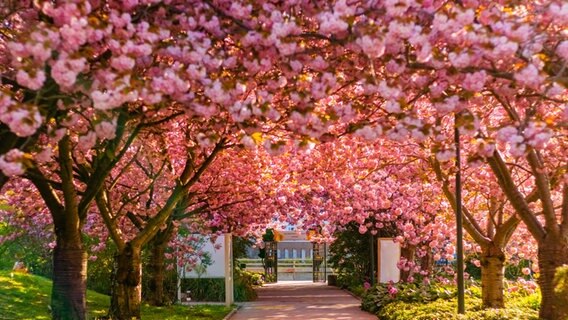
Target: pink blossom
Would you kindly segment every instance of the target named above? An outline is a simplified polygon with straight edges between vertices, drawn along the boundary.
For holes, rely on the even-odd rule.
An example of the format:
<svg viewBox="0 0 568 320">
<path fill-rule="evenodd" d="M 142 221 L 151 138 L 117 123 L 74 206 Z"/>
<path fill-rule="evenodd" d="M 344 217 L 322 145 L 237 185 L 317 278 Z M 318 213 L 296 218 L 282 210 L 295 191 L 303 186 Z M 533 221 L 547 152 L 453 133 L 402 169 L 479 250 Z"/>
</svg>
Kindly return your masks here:
<svg viewBox="0 0 568 320">
<path fill-rule="evenodd" d="M 0 157 L 0 169 L 4 175 L 10 177 L 14 176 L 21 175 L 25 172 L 25 170 L 23 162 L 25 154 L 21 151 L 17 149 L 11 149 L 5 154 Z"/>
<path fill-rule="evenodd" d="M 522 273 L 525 275 L 530 275 L 531 273 L 531 272 L 530 268 L 525 267 L 523 268 L 522 269 Z"/>
<path fill-rule="evenodd" d="M 535 148 L 539 149 L 543 148 L 548 141 L 549 141 L 552 136 L 552 132 L 542 124 L 538 123 L 531 122 L 523 132 L 524 138 L 525 136 L 526 143 Z"/>
<path fill-rule="evenodd" d="M 111 66 L 115 69 L 119 71 L 127 71 L 132 70 L 135 64 L 135 60 L 132 58 L 125 55 L 122 55 L 117 57 L 113 57 L 111 60 Z"/>
<path fill-rule="evenodd" d="M 43 123 L 43 119 L 36 106 L 28 105 L 18 104 L 0 114 L 0 120 L 8 126 L 12 132 L 21 137 L 25 137 L 34 134 Z"/>
<path fill-rule="evenodd" d="M 457 68 L 464 68 L 468 66 L 469 66 L 471 59 L 469 53 L 466 51 L 464 51 L 460 53 L 451 52 L 449 53 L 448 58 L 453 66 Z"/>
<path fill-rule="evenodd" d="M 410 6 L 410 0 L 387 0 L 383 3 L 387 11 L 387 14 L 397 17 L 397 16 L 401 16 L 407 11 Z"/>
<path fill-rule="evenodd" d="M 35 70 L 35 74 L 36 75 L 32 76 L 27 72 L 22 69 L 19 69 L 16 75 L 16 79 L 20 85 L 27 87 L 33 90 L 38 90 L 42 87 L 44 82 L 46 78 L 44 70 Z"/>
<path fill-rule="evenodd" d="M 96 133 L 92 131 L 91 131 L 84 135 L 80 136 L 78 139 L 78 148 L 83 151 L 87 151 L 93 147 L 95 146 L 97 137 Z"/>
<path fill-rule="evenodd" d="M 360 47 L 363 52 L 371 58 L 375 59 L 380 57 L 384 54 L 385 50 L 385 45 L 384 41 L 382 41 L 376 38 L 372 38 L 368 35 L 364 35 L 356 40 L 356 44 Z"/>
<path fill-rule="evenodd" d="M 545 78 L 534 64 L 528 64 L 526 67 L 515 73 L 514 78 L 516 81 L 531 88 L 536 89 L 544 82 Z"/>
<path fill-rule="evenodd" d="M 212 141 L 210 137 L 204 133 L 201 133 L 201 132 L 197 134 L 196 138 L 198 145 L 200 145 L 202 147 L 210 147 L 214 145 L 214 141 Z"/>
<path fill-rule="evenodd" d="M 242 5 L 238 2 L 232 2 L 230 8 L 229 12 L 230 12 L 232 16 L 238 19 L 249 18 L 250 15 L 252 10 L 252 5 L 249 4 L 245 6 Z"/>
<path fill-rule="evenodd" d="M 277 156 L 282 154 L 287 151 L 286 150 L 285 144 L 281 142 L 275 143 L 271 142 L 270 140 L 266 140 L 263 145 L 265 150 L 271 155 L 273 156 Z"/>
<path fill-rule="evenodd" d="M 568 24 L 568 3 L 565 3 L 561 5 L 556 3 L 552 3 L 549 7 L 549 12 L 554 19 L 556 23 L 563 24 L 565 25 Z"/>
<path fill-rule="evenodd" d="M 377 138 L 382 132 L 382 130 L 377 127 L 374 128 L 368 125 L 360 129 L 359 129 L 354 133 L 358 136 L 362 137 L 367 140 L 371 141 L 377 139 Z"/>
<path fill-rule="evenodd" d="M 439 102 L 434 104 L 435 109 L 436 108 L 437 112 L 441 114 L 445 114 L 453 112 L 459 110 L 460 104 L 459 97 L 455 95 L 444 99 L 444 101 L 443 102 Z"/>
<path fill-rule="evenodd" d="M 116 118 L 111 121 L 103 121 L 95 125 L 95 130 L 96 134 L 99 139 L 106 139 L 110 140 L 115 138 L 116 134 L 116 127 L 117 123 L 116 122 Z"/>
<path fill-rule="evenodd" d="M 60 28 L 60 32 L 63 46 L 70 51 L 74 51 L 87 42 L 87 34 L 86 30 L 88 23 L 85 17 L 80 18 L 72 17 L 68 24 Z"/>
<path fill-rule="evenodd" d="M 568 40 L 566 40 L 561 42 L 560 43 L 556 49 L 556 53 L 560 58 L 564 59 L 564 61 L 568 62 Z"/>
<path fill-rule="evenodd" d="M 111 93 L 107 91 L 108 92 L 103 92 L 99 90 L 93 90 L 95 91 L 91 92 L 91 97 L 93 101 L 93 104 L 94 108 L 101 110 L 107 110 L 116 107 L 112 101 Z"/>
<path fill-rule="evenodd" d="M 391 296 L 395 296 L 398 292 L 398 289 L 395 287 L 391 285 L 389 285 L 388 288 L 388 292 Z"/>
<path fill-rule="evenodd" d="M 471 73 L 467 73 L 463 82 L 462 83 L 463 88 L 469 91 L 476 92 L 480 92 L 484 87 L 486 80 L 487 76 L 485 71 L 477 71 L 479 72 Z"/>
<path fill-rule="evenodd" d="M 455 151 L 453 150 L 443 150 L 436 153 L 436 159 L 441 162 L 446 162 L 452 159 L 455 155 Z"/>
<path fill-rule="evenodd" d="M 333 14 L 329 12 L 324 12 L 317 17 L 320 23 L 319 27 L 319 31 L 323 34 L 335 34 L 343 32 L 347 30 L 348 26 L 347 22 L 345 22 L 342 18 L 337 15 Z"/>
<path fill-rule="evenodd" d="M 61 86 L 65 88 L 68 88 L 74 85 L 76 81 L 78 73 L 82 72 L 86 66 L 86 58 L 74 59 L 66 59 L 62 57 L 55 62 L 52 66 L 51 74 L 54 80 Z"/>
<path fill-rule="evenodd" d="M 44 163 L 50 160 L 53 155 L 53 151 L 51 147 L 46 147 L 40 152 L 36 154 L 35 158 L 38 163 Z"/>
</svg>

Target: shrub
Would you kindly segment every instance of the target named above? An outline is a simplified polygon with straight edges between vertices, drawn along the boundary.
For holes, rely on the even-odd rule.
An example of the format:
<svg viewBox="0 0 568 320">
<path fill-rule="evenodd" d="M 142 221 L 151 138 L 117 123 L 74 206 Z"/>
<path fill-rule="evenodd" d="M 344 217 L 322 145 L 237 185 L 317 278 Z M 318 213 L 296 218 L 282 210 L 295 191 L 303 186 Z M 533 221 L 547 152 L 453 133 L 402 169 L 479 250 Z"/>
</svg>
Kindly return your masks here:
<svg viewBox="0 0 568 320">
<path fill-rule="evenodd" d="M 225 300 L 225 282 L 224 278 L 195 278 L 191 279 L 182 279 L 182 292 L 190 291 L 190 297 L 196 301 L 221 302 Z M 245 271 L 239 269 L 235 269 L 234 280 L 234 295 L 235 301 L 250 301 L 255 299 L 257 295 L 254 289 L 255 283 L 259 283 L 259 279 L 262 279 L 262 274 Z"/>
<path fill-rule="evenodd" d="M 446 286 L 434 285 L 418 285 L 410 283 L 400 284 L 381 284 L 369 290 L 363 297 L 362 308 L 379 316 L 383 320 L 420 320 L 443 319 L 479 320 L 516 319 L 521 320 L 538 319 L 538 310 L 540 297 L 537 293 L 530 294 L 526 292 L 506 293 L 507 309 L 482 309 L 481 292 L 480 287 L 474 285 L 469 287 L 466 292 L 466 301 L 467 311 L 465 315 L 458 315 L 455 288 Z"/>
<path fill-rule="evenodd" d="M 554 280 L 555 292 L 560 301 L 556 301 L 558 305 L 563 307 L 564 316 L 568 316 L 568 265 L 565 265 L 557 269 Z"/>
<path fill-rule="evenodd" d="M 497 309 L 480 309 L 479 301 L 476 299 L 468 299 L 466 305 L 468 308 L 465 315 L 457 315 L 457 303 L 456 299 L 441 299 L 429 303 L 407 302 L 397 301 L 389 304 L 378 313 L 379 318 L 383 320 L 422 320 L 445 319 L 474 320 L 534 320 L 538 319 L 538 313 L 536 310 L 519 308 Z"/>
</svg>

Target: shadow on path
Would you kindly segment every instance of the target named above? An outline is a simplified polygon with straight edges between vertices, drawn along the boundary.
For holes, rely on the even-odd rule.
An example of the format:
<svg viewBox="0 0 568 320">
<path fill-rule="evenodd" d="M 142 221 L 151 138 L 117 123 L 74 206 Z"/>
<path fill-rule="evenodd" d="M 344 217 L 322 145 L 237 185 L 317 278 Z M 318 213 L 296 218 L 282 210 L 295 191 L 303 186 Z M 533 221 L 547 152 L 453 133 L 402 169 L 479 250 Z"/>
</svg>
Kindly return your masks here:
<svg viewBox="0 0 568 320">
<path fill-rule="evenodd" d="M 243 303 L 240 309 L 229 319 L 234 320 L 288 319 L 345 320 L 351 319 L 356 320 L 377 319 L 376 316 L 360 310 L 360 301 L 346 292 L 335 287 L 320 283 L 314 283 L 310 281 L 287 281 L 274 284 L 269 284 L 257 289 L 258 299 L 252 302 Z"/>
</svg>

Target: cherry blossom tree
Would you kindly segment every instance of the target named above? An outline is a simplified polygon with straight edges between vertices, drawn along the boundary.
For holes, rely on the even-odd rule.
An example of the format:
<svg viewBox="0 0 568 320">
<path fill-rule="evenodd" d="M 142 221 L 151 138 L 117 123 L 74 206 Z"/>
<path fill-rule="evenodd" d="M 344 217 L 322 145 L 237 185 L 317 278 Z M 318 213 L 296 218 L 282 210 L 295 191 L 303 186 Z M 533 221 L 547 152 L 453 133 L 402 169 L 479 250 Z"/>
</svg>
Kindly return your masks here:
<svg viewBox="0 0 568 320">
<path fill-rule="evenodd" d="M 567 113 L 566 100 L 568 45 L 564 31 L 568 22 L 568 5 L 561 1 L 503 1 L 473 0 L 449 2 L 436 0 L 334 1 L 237 2 L 233 1 L 108 1 L 37 2 L 26 16 L 25 23 L 15 24 L 2 34 L 2 48 L 7 65 L 3 71 L 0 98 L 1 121 L 10 131 L 14 144 L 0 156 L 0 168 L 5 176 L 21 175 L 28 166 L 28 154 L 43 151 L 34 136 L 39 130 L 57 136 L 64 117 L 79 115 L 97 116 L 92 130 L 82 132 L 85 145 L 92 141 L 98 124 L 99 137 L 111 132 L 114 124 L 109 114 L 129 103 L 140 107 L 139 115 L 175 105 L 188 114 L 206 118 L 228 114 L 242 127 L 244 140 L 250 142 L 266 121 L 275 121 L 294 133 L 300 145 L 312 139 L 326 141 L 348 132 L 358 132 L 370 140 L 382 135 L 394 140 L 425 139 L 428 135 L 440 140 L 441 148 L 435 151 L 441 159 L 452 155 L 445 123 L 461 112 L 457 125 L 465 135 L 479 142 L 478 156 L 489 163 L 504 193 L 539 245 L 540 285 L 543 296 L 540 316 L 545 319 L 560 319 L 566 313 L 556 301 L 552 282 L 557 267 L 567 262 L 566 224 L 565 157 L 561 157 L 565 145 Z M 266 147 L 274 154 L 294 145 L 283 136 L 267 134 Z M 531 172 L 530 184 L 514 175 L 519 166 Z M 526 198 L 535 190 L 539 200 L 532 206 Z M 30 145 L 39 146 L 38 150 L 27 149 Z"/>
</svg>

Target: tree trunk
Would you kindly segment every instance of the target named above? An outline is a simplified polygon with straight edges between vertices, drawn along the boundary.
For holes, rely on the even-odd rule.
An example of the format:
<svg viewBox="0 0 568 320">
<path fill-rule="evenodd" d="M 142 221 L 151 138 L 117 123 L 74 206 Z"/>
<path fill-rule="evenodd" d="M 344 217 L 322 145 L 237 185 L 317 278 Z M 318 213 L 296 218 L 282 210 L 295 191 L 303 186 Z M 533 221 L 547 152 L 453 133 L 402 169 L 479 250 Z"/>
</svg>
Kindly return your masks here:
<svg viewBox="0 0 568 320">
<path fill-rule="evenodd" d="M 541 273 L 538 282 L 542 296 L 539 315 L 540 318 L 546 320 L 563 320 L 568 319 L 568 306 L 562 303 L 562 297 L 557 296 L 554 290 L 554 277 L 556 273 L 556 269 L 564 264 L 568 264 L 568 244 L 565 239 L 556 239 L 550 235 L 541 242 L 540 241 L 538 250 L 539 266 Z"/>
<path fill-rule="evenodd" d="M 173 235 L 174 227 L 170 220 L 166 229 L 159 231 L 150 243 L 151 251 L 149 266 L 150 277 L 148 299 L 149 303 L 154 306 L 163 306 L 168 302 L 164 291 L 165 269 L 165 251 L 169 242 Z"/>
<path fill-rule="evenodd" d="M 415 259 L 415 255 L 416 247 L 414 246 L 410 246 L 409 244 L 409 246 L 401 248 L 401 257 L 407 258 L 406 259 L 408 263 L 413 262 Z M 409 277 L 413 275 L 413 270 L 411 267 L 408 271 L 403 269 L 400 270 L 400 279 L 405 282 L 407 282 Z"/>
<path fill-rule="evenodd" d="M 53 253 L 53 277 L 51 302 L 52 316 L 53 320 L 81 320 L 86 319 L 86 295 L 87 255 L 83 248 L 81 237 L 74 237 L 73 240 L 66 241 L 58 237 L 58 241 Z"/>
<path fill-rule="evenodd" d="M 140 311 L 141 303 L 141 274 L 142 270 L 141 265 L 140 248 L 133 248 L 131 243 L 127 243 L 122 251 L 117 254 L 115 258 L 115 270 L 112 281 L 111 296 L 111 303 L 109 313 L 109 317 L 114 320 L 124 320 L 141 319 Z"/>
<path fill-rule="evenodd" d="M 504 269 L 505 255 L 502 249 L 491 243 L 488 247 L 482 247 L 481 259 L 481 275 L 482 297 L 483 308 L 504 308 L 504 292 L 503 294 Z"/>
<path fill-rule="evenodd" d="M 148 297 L 148 302 L 154 306 L 162 306 L 166 304 L 166 300 L 164 294 L 165 265 L 164 255 L 167 243 L 153 242 L 151 244 L 151 252 L 150 261 L 148 267 L 148 271 L 150 274 Z"/>
</svg>

